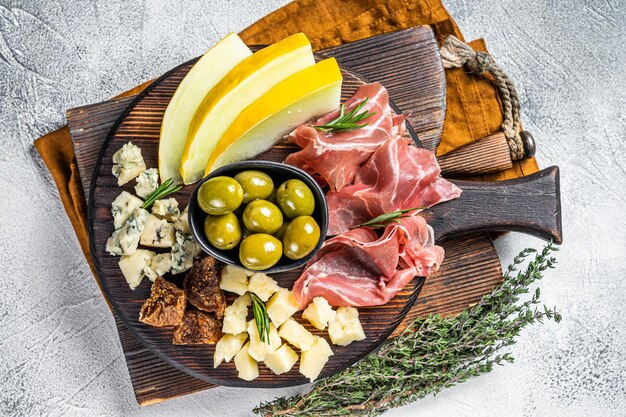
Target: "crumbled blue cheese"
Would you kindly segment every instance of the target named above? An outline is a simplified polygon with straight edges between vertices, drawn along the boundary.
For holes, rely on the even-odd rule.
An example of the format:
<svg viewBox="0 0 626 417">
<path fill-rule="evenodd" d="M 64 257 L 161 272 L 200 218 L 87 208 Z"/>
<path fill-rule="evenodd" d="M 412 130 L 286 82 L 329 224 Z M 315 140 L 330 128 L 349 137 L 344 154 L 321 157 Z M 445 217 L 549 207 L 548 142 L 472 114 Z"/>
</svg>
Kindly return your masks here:
<svg viewBox="0 0 626 417">
<path fill-rule="evenodd" d="M 133 179 L 146 170 L 146 166 L 142 156 L 140 148 L 130 142 L 128 142 L 119 149 L 112 157 L 113 161 L 112 174 L 118 178 L 118 185 L 123 185 Z"/>
<path fill-rule="evenodd" d="M 137 184 L 135 187 L 135 191 L 137 195 L 145 199 L 153 192 L 158 188 L 159 184 L 159 178 L 158 169 L 154 168 L 150 168 L 142 172 L 136 179 Z"/>
<path fill-rule="evenodd" d="M 172 274 L 177 274 L 189 270 L 193 263 L 194 258 L 198 256 L 201 251 L 199 247 L 194 241 L 192 236 L 176 230 L 176 242 L 172 247 L 171 257 L 172 263 L 172 268 L 171 270 Z"/>
<path fill-rule="evenodd" d="M 106 246 L 106 250 L 112 255 L 131 255 L 136 251 L 149 214 L 145 209 L 139 208 L 134 210 L 129 218 L 122 228 L 116 230 L 108 240 Z"/>
<path fill-rule="evenodd" d="M 171 270 L 172 266 L 172 262 L 171 253 L 162 253 L 164 254 L 159 254 L 153 257 L 151 265 L 151 269 L 155 272 L 157 276 L 162 276 Z"/>
<path fill-rule="evenodd" d="M 160 219 L 153 215 L 149 214 L 139 242 L 145 246 L 163 248 L 170 248 L 175 242 L 175 229 L 173 224 L 164 219 Z"/>
<path fill-rule="evenodd" d="M 161 199 L 155 201 L 152 207 L 152 214 L 161 219 L 165 219 L 168 221 L 174 221 L 180 215 L 180 211 L 178 207 L 178 202 L 173 198 L 166 199 Z"/>
<path fill-rule="evenodd" d="M 126 222 L 134 210 L 142 205 L 143 201 L 137 197 L 126 191 L 124 191 L 111 203 L 111 210 L 114 221 L 114 226 L 116 230 L 122 227 Z"/>
<path fill-rule="evenodd" d="M 176 220 L 174 222 L 175 229 L 185 234 L 191 234 L 191 232 L 188 220 L 188 205 L 180 214 Z"/>
<path fill-rule="evenodd" d="M 119 262 L 119 266 L 130 288 L 134 290 L 141 282 L 144 276 L 148 276 L 153 281 L 157 277 L 156 272 L 152 270 L 151 266 L 153 259 L 156 255 L 155 252 L 143 249 L 138 249 L 129 255 L 122 256 Z"/>
</svg>

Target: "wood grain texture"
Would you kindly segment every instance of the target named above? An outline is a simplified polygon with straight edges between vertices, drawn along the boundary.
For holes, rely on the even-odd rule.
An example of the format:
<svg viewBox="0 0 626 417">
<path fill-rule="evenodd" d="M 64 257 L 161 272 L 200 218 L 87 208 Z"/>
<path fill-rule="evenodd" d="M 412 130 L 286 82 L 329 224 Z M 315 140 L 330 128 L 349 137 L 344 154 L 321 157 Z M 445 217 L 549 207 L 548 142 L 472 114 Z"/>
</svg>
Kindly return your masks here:
<svg viewBox="0 0 626 417">
<path fill-rule="evenodd" d="M 503 133 L 499 132 L 463 146 L 437 158 L 438 162 L 443 173 L 448 177 L 458 177 L 487 174 L 497 172 L 508 169 L 512 167 L 512 160 L 510 154 L 510 149 Z"/>
<path fill-rule="evenodd" d="M 407 316 L 403 324 L 418 315 L 431 313 L 454 314 L 467 306 L 475 303 L 501 281 L 501 273 L 499 261 L 489 237 L 484 235 L 444 242 L 446 253 L 446 260 L 440 272 L 430 277 L 423 289 L 422 296 Z M 159 358 L 138 342 L 118 319 L 118 329 L 138 402 L 143 405 L 150 404 L 202 389 L 211 387 L 212 385 L 189 376 L 174 368 Z M 77 153 L 77 160 L 81 173 L 92 171 L 97 153 L 104 139 L 102 132 L 108 132 L 117 116 L 111 115 L 116 111 L 118 116 L 128 104 L 121 101 L 112 100 L 107 102 L 77 109 L 68 112 L 68 121 L 75 146 L 82 147 L 85 151 Z M 406 112 L 419 108 L 419 103 L 414 101 L 399 107 Z M 374 55 L 387 52 L 385 48 L 381 50 L 373 49 L 369 52 Z M 360 73 L 373 80 L 374 75 L 361 69 Z M 414 85 L 414 91 L 421 91 L 425 84 Z M 381 76 L 376 79 L 387 85 L 385 77 Z M 416 61 L 414 66 L 419 69 L 423 63 Z M 339 48 L 347 49 L 353 44 L 348 44 Z M 84 191 L 89 193 L 89 182 Z M 481 262 L 470 262 L 479 258 Z M 388 43 L 392 44 L 394 39 L 389 39 Z M 96 149 L 90 153 L 87 148 Z M 424 31 L 422 27 L 415 31 Z"/>
</svg>

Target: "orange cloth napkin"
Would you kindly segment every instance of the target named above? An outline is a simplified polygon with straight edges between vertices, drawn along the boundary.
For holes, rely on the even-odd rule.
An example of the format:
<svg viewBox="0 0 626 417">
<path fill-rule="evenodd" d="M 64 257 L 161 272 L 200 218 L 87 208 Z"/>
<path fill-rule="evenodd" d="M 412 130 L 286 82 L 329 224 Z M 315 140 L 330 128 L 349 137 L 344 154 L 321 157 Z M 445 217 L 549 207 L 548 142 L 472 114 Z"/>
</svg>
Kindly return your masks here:
<svg viewBox="0 0 626 417">
<path fill-rule="evenodd" d="M 293 33 L 304 32 L 310 39 L 314 49 L 318 50 L 384 33 L 391 32 L 419 25 L 431 25 L 440 43 L 449 35 L 464 39 L 458 27 L 439 0 L 296 0 L 261 19 L 240 34 L 243 40 L 249 44 L 266 44 L 275 42 Z M 447 90 L 447 110 L 442 140 L 437 154 L 444 154 L 458 147 L 499 131 L 502 121 L 501 107 L 495 88 L 487 79 L 466 74 L 463 68 L 446 70 Z M 68 128 L 64 127 L 35 141 L 35 147 L 48 167 L 57 186 L 59 194 L 86 258 L 93 270 L 89 249 L 86 221 L 86 205 Z M 534 159 L 514 163 L 513 168 L 484 178 L 491 180 L 507 179 L 529 174 L 539 170 Z M 486 45 L 482 39 L 468 43 L 473 49 L 486 51 Z M 119 95 L 124 96 L 136 94 L 147 86 L 148 82 Z"/>
</svg>

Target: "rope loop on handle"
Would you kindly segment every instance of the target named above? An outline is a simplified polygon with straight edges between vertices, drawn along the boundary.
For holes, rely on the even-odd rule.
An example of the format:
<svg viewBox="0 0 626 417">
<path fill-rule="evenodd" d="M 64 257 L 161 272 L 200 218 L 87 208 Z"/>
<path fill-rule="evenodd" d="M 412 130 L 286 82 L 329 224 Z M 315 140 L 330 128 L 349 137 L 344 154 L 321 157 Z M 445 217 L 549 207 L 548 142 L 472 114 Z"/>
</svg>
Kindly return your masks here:
<svg viewBox="0 0 626 417">
<path fill-rule="evenodd" d="M 492 75 L 503 106 L 503 118 L 502 129 L 510 149 L 512 160 L 522 159 L 524 155 L 523 143 L 520 134 L 520 104 L 515 86 L 512 80 L 498 65 L 488 53 L 474 50 L 469 46 L 451 34 L 443 43 L 440 49 L 441 56 L 444 68 L 457 68 L 464 67 L 470 74 L 481 75 L 486 72 Z"/>
</svg>

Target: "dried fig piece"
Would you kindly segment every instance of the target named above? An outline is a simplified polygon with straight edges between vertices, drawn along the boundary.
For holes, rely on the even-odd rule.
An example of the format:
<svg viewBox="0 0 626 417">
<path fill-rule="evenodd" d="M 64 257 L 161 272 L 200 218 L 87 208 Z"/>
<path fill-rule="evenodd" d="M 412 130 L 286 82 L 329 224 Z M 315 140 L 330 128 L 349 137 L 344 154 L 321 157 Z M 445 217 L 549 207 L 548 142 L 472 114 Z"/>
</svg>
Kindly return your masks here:
<svg viewBox="0 0 626 417">
<path fill-rule="evenodd" d="M 174 329 L 172 343 L 178 345 L 216 344 L 222 335 L 220 322 L 211 315 L 202 311 L 193 309 L 185 312 L 181 324 Z"/>
<path fill-rule="evenodd" d="M 139 321 L 156 327 L 175 326 L 181 323 L 185 311 L 186 303 L 186 296 L 184 291 L 168 281 L 161 277 L 157 277 L 152 285 L 151 290 L 150 297 L 145 301 L 140 310 Z"/>
<path fill-rule="evenodd" d="M 195 261 L 191 269 L 185 278 L 183 284 L 188 301 L 194 306 L 199 309 L 208 312 L 214 312 L 218 319 L 222 318 L 226 307 L 226 303 L 223 292 L 219 287 L 220 273 L 221 266 L 216 259 L 210 256 L 207 256 Z"/>
</svg>

